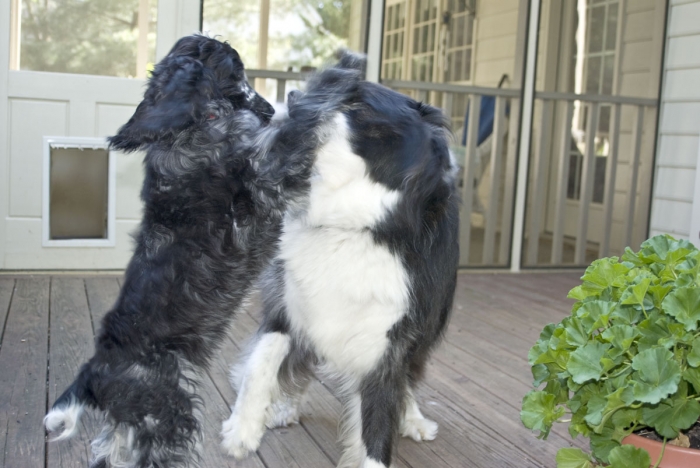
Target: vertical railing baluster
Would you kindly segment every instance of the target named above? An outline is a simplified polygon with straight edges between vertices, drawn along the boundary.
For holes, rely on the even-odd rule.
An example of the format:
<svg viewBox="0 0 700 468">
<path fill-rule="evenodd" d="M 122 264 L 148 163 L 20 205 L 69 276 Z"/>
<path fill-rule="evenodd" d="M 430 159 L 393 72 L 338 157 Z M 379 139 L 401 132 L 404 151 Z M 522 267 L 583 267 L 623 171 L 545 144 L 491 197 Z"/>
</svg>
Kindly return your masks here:
<svg viewBox="0 0 700 468">
<path fill-rule="evenodd" d="M 453 101 L 454 97 L 453 93 L 443 92 L 442 95 L 442 107 L 444 114 L 450 123 L 450 126 L 452 123 Z"/>
<path fill-rule="evenodd" d="M 603 212 L 603 232 L 598 256 L 602 258 L 610 255 L 610 238 L 612 230 L 612 219 L 614 204 L 616 177 L 618 158 L 619 141 L 621 110 L 621 104 L 615 104 L 612 108 L 610 127 L 609 131 L 610 139 L 609 152 L 606 163 L 605 188 L 603 201 L 604 205 Z"/>
<path fill-rule="evenodd" d="M 528 216 L 529 226 L 527 256 L 527 262 L 529 266 L 536 265 L 538 259 L 539 239 L 545 191 L 547 186 L 546 175 L 548 163 L 547 154 L 550 136 L 550 119 L 553 102 L 550 100 L 542 100 L 542 112 L 540 122 L 540 129 L 537 149 L 533 163 L 534 164 L 533 179 L 531 185 L 532 193 Z"/>
<path fill-rule="evenodd" d="M 571 146 L 571 129 L 574 106 L 573 101 L 566 101 L 564 112 L 565 118 L 563 123 L 558 155 L 559 159 L 557 177 L 557 186 L 555 194 L 555 207 L 552 246 L 551 265 L 560 265 L 562 261 L 563 244 L 565 211 L 566 207 L 570 160 Z"/>
<path fill-rule="evenodd" d="M 474 186 L 475 164 L 481 101 L 481 96 L 475 94 L 470 96 L 469 120 L 467 131 L 467 142 L 462 184 L 462 210 L 460 218 L 460 266 L 466 266 L 469 261 L 471 233 L 471 218 Z"/>
<path fill-rule="evenodd" d="M 507 264 L 510 256 L 514 202 L 514 194 L 516 182 L 517 158 L 516 154 L 519 140 L 519 129 L 520 99 L 514 97 L 511 101 L 511 108 L 509 121 L 508 138 L 508 145 L 505 166 L 505 171 L 503 201 L 500 228 L 500 241 L 498 257 L 498 262 L 502 264 Z"/>
<path fill-rule="evenodd" d="M 495 101 L 494 122 L 492 134 L 492 143 L 491 158 L 489 180 L 490 184 L 489 189 L 489 203 L 485 221 L 484 242 L 482 261 L 484 265 L 494 264 L 494 249 L 496 233 L 496 220 L 498 213 L 500 188 L 503 154 L 502 156 L 503 140 L 503 136 L 505 128 L 505 97 L 498 96 Z"/>
<path fill-rule="evenodd" d="M 627 211 L 625 233 L 625 238 L 624 246 L 631 246 L 632 242 L 632 235 L 634 227 L 635 207 L 641 148 L 641 144 L 643 129 L 644 107 L 640 105 L 636 107 L 636 112 L 633 129 L 632 140 L 632 149 L 629 166 L 630 170 L 630 179 L 628 190 Z"/>
<path fill-rule="evenodd" d="M 580 264 L 584 264 L 587 247 L 587 235 L 590 204 L 594 185 L 596 156 L 595 151 L 595 139 L 598 125 L 599 103 L 594 102 L 589 104 L 588 111 L 588 119 L 586 131 L 586 140 L 585 153 L 582 167 L 583 169 L 579 202 L 579 214 L 575 253 L 575 263 Z"/>
<path fill-rule="evenodd" d="M 648 234 L 647 229 L 650 213 L 650 201 L 652 193 L 652 183 L 651 183 L 654 166 L 650 159 L 647 159 L 648 163 L 641 165 L 638 186 L 647 188 L 639 191 L 639 198 L 637 204 L 639 211 L 636 216 L 637 220 L 637 225 L 642 227 L 642 229 L 637 230 L 632 237 L 632 243 L 631 247 L 636 250 L 646 238 Z M 644 121 L 649 122 L 657 122 L 656 114 L 658 108 L 652 107 L 643 107 Z M 640 146 L 640 152 L 644 141 L 642 132 L 642 138 Z M 644 161 L 642 155 L 640 154 L 640 161 Z"/>
<path fill-rule="evenodd" d="M 279 103 L 283 103 L 285 102 L 286 92 L 286 80 L 282 79 L 277 79 L 276 82 L 276 101 Z"/>
</svg>

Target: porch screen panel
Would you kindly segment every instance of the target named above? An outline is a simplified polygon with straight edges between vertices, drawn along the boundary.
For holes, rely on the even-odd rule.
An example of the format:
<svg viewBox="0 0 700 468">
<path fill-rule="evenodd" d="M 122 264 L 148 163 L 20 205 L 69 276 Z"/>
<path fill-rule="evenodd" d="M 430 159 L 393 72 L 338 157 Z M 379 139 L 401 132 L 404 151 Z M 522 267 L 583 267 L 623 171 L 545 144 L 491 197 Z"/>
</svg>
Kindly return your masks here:
<svg viewBox="0 0 700 468">
<path fill-rule="evenodd" d="M 551 2 L 540 18 L 535 110 L 533 116 L 532 141 L 538 143 L 532 147 L 522 258 L 523 266 L 583 266 L 602 256 L 621 255 L 627 245 L 636 250 L 647 235 L 648 203 L 650 192 L 662 49 L 654 44 L 663 44 L 663 22 L 650 20 L 665 15 L 666 2 L 662 0 L 579 0 L 570 2 Z M 542 110 L 548 105 L 552 111 L 548 114 Z"/>
</svg>

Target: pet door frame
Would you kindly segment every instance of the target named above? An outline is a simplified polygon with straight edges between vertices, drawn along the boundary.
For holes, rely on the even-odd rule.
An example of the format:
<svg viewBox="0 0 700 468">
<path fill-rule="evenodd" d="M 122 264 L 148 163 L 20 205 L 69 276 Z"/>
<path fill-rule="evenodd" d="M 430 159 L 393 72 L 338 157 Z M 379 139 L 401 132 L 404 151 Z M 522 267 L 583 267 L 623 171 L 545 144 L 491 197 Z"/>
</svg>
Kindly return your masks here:
<svg viewBox="0 0 700 468">
<path fill-rule="evenodd" d="M 116 243 L 116 153 L 109 150 L 108 143 L 105 138 L 52 136 L 43 136 L 43 142 L 42 211 L 42 247 L 114 247 Z M 50 239 L 50 208 L 51 152 L 52 148 L 59 149 L 104 150 L 108 152 L 107 197 L 107 237 L 98 239 Z"/>
</svg>

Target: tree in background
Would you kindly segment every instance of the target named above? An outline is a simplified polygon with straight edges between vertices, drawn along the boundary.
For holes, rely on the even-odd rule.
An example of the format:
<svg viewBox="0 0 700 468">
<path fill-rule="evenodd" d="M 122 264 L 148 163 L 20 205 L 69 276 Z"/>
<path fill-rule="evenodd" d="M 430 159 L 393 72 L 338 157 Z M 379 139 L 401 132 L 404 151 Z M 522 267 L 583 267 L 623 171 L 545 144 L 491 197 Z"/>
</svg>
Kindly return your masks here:
<svg viewBox="0 0 700 468">
<path fill-rule="evenodd" d="M 350 12 L 352 0 L 271 0 L 268 53 L 268 69 L 286 70 L 290 67 L 297 71 L 303 66 L 317 67 L 330 60 L 337 49 L 348 45 Z M 257 68 L 257 47 L 259 36 L 260 5 L 258 1 L 250 2 L 242 2 L 238 0 L 204 0 L 204 30 L 212 35 L 217 34 L 230 42 L 232 46 L 238 50 L 244 62 L 250 68 Z"/>
<path fill-rule="evenodd" d="M 136 62 L 138 31 L 138 14 L 139 0 L 22 0 L 20 51 L 20 69 L 27 70 L 132 77 L 136 75 Z M 149 0 L 150 7 L 149 42 L 149 62 L 155 61 L 155 22 L 157 11 L 156 0 Z"/>
</svg>

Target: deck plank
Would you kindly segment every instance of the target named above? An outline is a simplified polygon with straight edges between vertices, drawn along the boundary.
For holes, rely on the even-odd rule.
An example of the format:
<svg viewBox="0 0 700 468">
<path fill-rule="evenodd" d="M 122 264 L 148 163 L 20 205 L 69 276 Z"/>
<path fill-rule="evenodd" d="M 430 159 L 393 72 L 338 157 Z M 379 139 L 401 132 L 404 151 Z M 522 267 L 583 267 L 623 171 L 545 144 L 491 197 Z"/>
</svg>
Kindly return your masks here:
<svg viewBox="0 0 700 468">
<path fill-rule="evenodd" d="M 116 277 L 91 277 L 85 279 L 85 284 L 93 327 L 95 334 L 99 331 L 102 319 L 107 312 L 111 310 L 119 295 L 120 287 Z"/>
<path fill-rule="evenodd" d="M 0 349 L 2 348 L 2 344 L 6 320 L 13 294 L 15 285 L 15 278 L 0 278 Z"/>
<path fill-rule="evenodd" d="M 14 294 L 7 322 L 3 347 L 0 351 L 0 428 L 4 429 L 0 437 L 0 446 L 4 448 L 1 467 L 14 468 L 37 468 L 45 465 L 45 433 L 42 422 L 46 407 L 46 383 L 47 365 L 50 281 L 48 277 L 37 278 L 25 277 L 17 280 Z"/>
<path fill-rule="evenodd" d="M 429 363 L 425 379 L 415 393 L 424 414 L 439 423 L 440 430 L 435 441 L 421 443 L 400 439 L 395 468 L 445 467 L 450 468 L 521 468 L 554 467 L 557 448 L 586 445 L 583 440 L 571 442 L 563 425 L 553 430 L 547 441 L 540 441 L 519 422 L 520 402 L 532 383 L 526 356 L 545 324 L 566 317 L 573 302 L 565 297 L 569 290 L 580 282 L 581 273 L 522 273 L 521 275 L 469 273 L 459 275 L 453 319 L 445 339 Z M 0 277 L 0 325 L 7 323 L 0 346 L 0 432 L 5 450 L 0 467 L 28 467 L 55 466 L 85 466 L 89 453 L 88 439 L 98 433 L 96 419 L 86 416 L 78 437 L 72 441 L 46 445 L 41 421 L 46 407 L 73 378 L 79 366 L 92 353 L 93 334 L 119 294 L 121 276 L 66 277 L 56 276 L 50 285 L 48 278 Z M 303 406 L 300 424 L 267 432 L 258 452 L 240 463 L 223 454 L 219 446 L 221 422 L 228 417 L 235 395 L 228 381 L 229 365 L 238 358 L 241 348 L 258 327 L 260 304 L 256 301 L 236 319 L 222 349 L 217 354 L 208 373 L 204 374 L 199 392 L 204 400 L 202 466 L 248 468 L 319 468 L 335 466 L 342 452 L 336 433 L 341 410 L 332 382 L 312 381 Z"/>
<path fill-rule="evenodd" d="M 334 466 L 331 460 L 309 435 L 304 428 L 298 425 L 288 427 L 268 430 L 263 438 L 258 454 L 268 467 L 329 467 Z M 235 402 L 236 394 L 228 380 L 230 364 L 236 361 L 249 334 L 247 330 L 251 330 L 250 319 L 245 313 L 241 313 L 234 321 L 229 337 L 217 353 L 210 369 L 210 374 L 219 391 L 225 399 L 230 408 Z M 246 329 L 241 325 L 248 321 Z M 230 416 L 230 410 L 225 416 Z"/>
<path fill-rule="evenodd" d="M 49 409 L 55 401 L 74 380 L 80 368 L 93 355 L 93 333 L 90 315 L 85 289 L 85 283 L 82 278 L 66 277 L 55 277 L 51 279 L 49 370 L 48 405 Z M 92 414 L 85 414 L 79 426 L 79 433 L 73 439 L 48 444 L 47 467 L 83 467 L 88 466 L 91 456 L 90 437 L 96 436 L 100 429 Z"/>
</svg>

